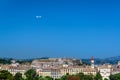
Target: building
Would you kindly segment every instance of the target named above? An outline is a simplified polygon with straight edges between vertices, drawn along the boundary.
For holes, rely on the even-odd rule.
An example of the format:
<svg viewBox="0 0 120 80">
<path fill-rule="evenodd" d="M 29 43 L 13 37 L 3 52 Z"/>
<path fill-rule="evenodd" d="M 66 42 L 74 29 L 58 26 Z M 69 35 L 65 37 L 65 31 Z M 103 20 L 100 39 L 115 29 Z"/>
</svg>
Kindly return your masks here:
<svg viewBox="0 0 120 80">
<path fill-rule="evenodd" d="M 39 75 L 40 76 L 47 77 L 45 76 L 50 76 L 51 78 L 51 69 L 47 68 L 49 69 L 39 69 L 39 71 L 37 72 Z"/>
<path fill-rule="evenodd" d="M 29 67 L 31 66 L 23 65 L 16 66 L 10 65 L 1 65 L 1 70 L 5 70 L 9 71 L 12 75 L 14 75 L 19 72 L 20 73 L 21 73 L 23 77 L 25 77 L 24 73 L 31 68 Z"/>
<path fill-rule="evenodd" d="M 104 80 L 105 78 L 109 80 L 109 76 L 110 76 L 112 70 L 112 66 L 108 64 L 103 64 L 105 65 L 102 65 L 98 67 L 98 71 L 99 71 L 103 79 Z"/>
<path fill-rule="evenodd" d="M 96 75 L 97 71 L 97 69 L 93 68 L 88 68 L 90 67 L 86 68 L 88 67 L 82 69 L 84 70 L 82 72 L 87 75 L 92 74 L 92 75 Z"/>
<path fill-rule="evenodd" d="M 91 60 L 91 68 L 94 68 L 94 57 L 92 57 Z"/>
<path fill-rule="evenodd" d="M 39 76 L 43 76 L 44 77 L 49 76 L 53 78 L 54 79 L 62 77 L 62 75 L 60 69 L 39 69 L 38 74 L 39 72 Z"/>
<path fill-rule="evenodd" d="M 60 69 L 51 69 L 51 76 L 53 79 L 57 79 L 62 77 L 63 75 L 61 73 Z"/>
<path fill-rule="evenodd" d="M 120 73 L 120 66 L 118 62 L 118 65 L 113 65 L 111 74 L 114 74 L 112 75 Z"/>
</svg>

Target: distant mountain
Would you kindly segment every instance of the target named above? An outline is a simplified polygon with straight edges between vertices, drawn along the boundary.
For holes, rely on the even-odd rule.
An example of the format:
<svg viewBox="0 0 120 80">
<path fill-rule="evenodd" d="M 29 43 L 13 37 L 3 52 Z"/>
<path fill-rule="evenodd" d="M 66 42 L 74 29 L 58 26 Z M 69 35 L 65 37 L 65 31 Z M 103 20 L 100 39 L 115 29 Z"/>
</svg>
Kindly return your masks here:
<svg viewBox="0 0 120 80">
<path fill-rule="evenodd" d="M 115 64 L 119 63 L 117 62 L 120 61 L 120 56 L 115 56 L 117 57 L 104 58 L 106 59 L 95 58 L 95 64 L 103 64 L 106 63 Z M 82 59 L 82 62 L 86 64 L 90 64 L 91 59 Z"/>
<path fill-rule="evenodd" d="M 20 59 L 6 58 L 0 58 L 0 64 L 10 64 L 11 62 L 11 60 L 16 60 L 16 62 L 23 63 L 31 63 L 33 60 L 38 59 L 47 59 L 50 57 L 42 57 L 40 58 L 25 59 Z M 115 64 L 119 63 L 117 62 L 120 61 L 120 56 L 115 56 L 117 57 L 104 58 L 106 59 L 95 58 L 95 64 L 105 64 L 106 63 Z M 82 59 L 82 63 L 85 64 L 86 64 L 90 65 L 91 61 L 91 59 Z M 81 59 L 80 58 L 80 60 L 81 60 Z"/>
<path fill-rule="evenodd" d="M 117 57 L 112 57 L 104 59 L 106 61 L 112 64 L 117 64 L 118 62 L 119 60 L 120 62 L 120 56 L 115 56 Z"/>
</svg>

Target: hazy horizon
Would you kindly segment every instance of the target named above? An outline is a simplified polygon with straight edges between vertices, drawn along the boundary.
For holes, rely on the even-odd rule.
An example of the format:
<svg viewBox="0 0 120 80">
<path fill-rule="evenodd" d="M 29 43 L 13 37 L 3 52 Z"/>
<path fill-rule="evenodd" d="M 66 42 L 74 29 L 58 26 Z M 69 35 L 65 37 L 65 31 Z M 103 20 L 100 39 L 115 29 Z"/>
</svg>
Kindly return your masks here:
<svg viewBox="0 0 120 80">
<path fill-rule="evenodd" d="M 69 0 L 71 1 L 65 0 L 1 0 L 0 3 L 0 57 L 24 58 L 45 57 L 43 56 L 52 57 L 63 57 L 84 58 L 89 58 L 93 56 L 97 58 L 104 58 L 118 56 L 120 55 L 120 5 L 120 1 L 112 0 Z"/>
</svg>

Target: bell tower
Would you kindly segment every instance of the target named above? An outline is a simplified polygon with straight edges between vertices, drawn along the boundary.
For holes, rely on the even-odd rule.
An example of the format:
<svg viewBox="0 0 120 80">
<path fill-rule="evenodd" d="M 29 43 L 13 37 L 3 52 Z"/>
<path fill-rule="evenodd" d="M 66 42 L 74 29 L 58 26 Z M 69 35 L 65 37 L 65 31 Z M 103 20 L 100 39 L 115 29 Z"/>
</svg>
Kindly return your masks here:
<svg viewBox="0 0 120 80">
<path fill-rule="evenodd" d="M 94 68 L 94 57 L 92 57 L 91 60 L 91 68 Z"/>
</svg>

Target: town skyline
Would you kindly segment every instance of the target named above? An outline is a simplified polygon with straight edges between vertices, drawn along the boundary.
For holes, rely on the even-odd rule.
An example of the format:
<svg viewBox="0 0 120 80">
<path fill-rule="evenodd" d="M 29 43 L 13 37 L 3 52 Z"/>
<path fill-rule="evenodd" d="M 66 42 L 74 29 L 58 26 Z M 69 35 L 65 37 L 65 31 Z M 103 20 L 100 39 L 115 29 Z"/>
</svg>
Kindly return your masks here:
<svg viewBox="0 0 120 80">
<path fill-rule="evenodd" d="M 120 73 L 120 61 L 116 61 L 118 62 L 115 64 L 108 63 L 96 64 L 96 59 L 93 58 L 95 57 L 91 57 L 91 59 L 87 62 L 91 62 L 89 63 L 87 63 L 82 60 L 70 58 L 53 58 L 35 59 L 30 61 L 12 60 L 13 59 L 8 60 L 5 62 L 1 58 L 0 63 L 0 71 L 1 75 L 0 77 L 1 79 L 5 79 L 14 80 L 15 77 L 15 80 L 21 79 L 24 80 L 28 79 L 29 80 L 62 80 L 83 80 L 81 79 L 90 80 L 116 80 L 120 79 L 119 77 Z M 5 75 L 6 74 L 8 75 Z M 33 74 L 35 75 L 32 75 Z"/>
</svg>

